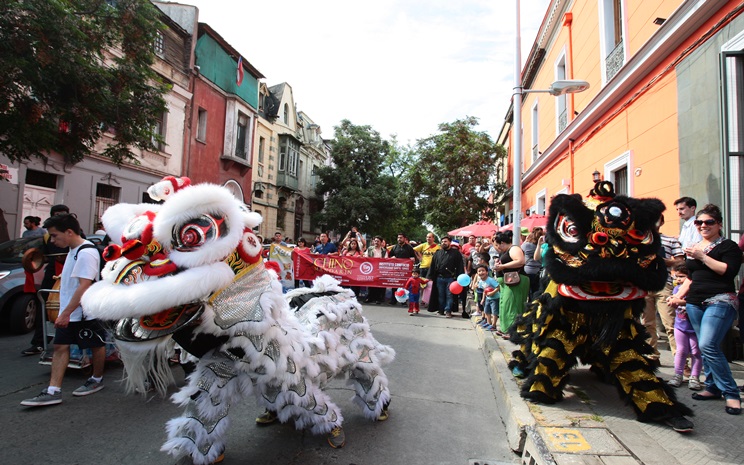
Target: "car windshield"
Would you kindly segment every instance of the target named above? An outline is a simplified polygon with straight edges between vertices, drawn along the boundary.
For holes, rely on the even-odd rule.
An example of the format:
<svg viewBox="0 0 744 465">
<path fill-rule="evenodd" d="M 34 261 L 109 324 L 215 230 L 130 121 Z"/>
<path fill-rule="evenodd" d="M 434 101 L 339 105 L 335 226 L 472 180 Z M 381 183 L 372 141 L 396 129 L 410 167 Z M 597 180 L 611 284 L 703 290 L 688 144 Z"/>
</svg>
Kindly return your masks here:
<svg viewBox="0 0 744 465">
<path fill-rule="evenodd" d="M 33 237 L 29 238 L 21 238 L 8 241 L 0 244 L 0 263 L 21 263 L 22 258 L 25 251 L 31 248 L 41 248 L 43 241 L 43 237 Z"/>
</svg>

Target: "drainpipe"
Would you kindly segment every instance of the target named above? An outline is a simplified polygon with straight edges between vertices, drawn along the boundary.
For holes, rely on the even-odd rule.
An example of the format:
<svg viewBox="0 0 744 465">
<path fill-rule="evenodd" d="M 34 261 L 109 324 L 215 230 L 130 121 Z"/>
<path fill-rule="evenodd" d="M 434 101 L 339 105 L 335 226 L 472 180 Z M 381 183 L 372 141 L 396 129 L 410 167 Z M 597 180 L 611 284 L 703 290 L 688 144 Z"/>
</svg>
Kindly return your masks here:
<svg viewBox="0 0 744 465">
<path fill-rule="evenodd" d="M 574 139 L 570 138 L 569 141 L 569 148 L 568 146 L 570 165 L 570 193 L 576 193 L 575 184 L 575 174 L 574 169 L 575 171 L 574 162 Z"/>
</svg>

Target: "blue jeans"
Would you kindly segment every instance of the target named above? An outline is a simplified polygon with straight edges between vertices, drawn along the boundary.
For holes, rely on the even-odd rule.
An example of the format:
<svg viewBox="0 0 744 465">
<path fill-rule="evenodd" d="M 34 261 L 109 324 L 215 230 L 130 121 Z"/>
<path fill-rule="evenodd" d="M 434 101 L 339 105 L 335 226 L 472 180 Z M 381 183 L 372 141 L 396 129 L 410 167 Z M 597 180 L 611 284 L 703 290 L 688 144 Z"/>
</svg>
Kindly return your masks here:
<svg viewBox="0 0 744 465">
<path fill-rule="evenodd" d="M 447 278 L 439 276 L 441 277 L 437 277 L 437 288 L 439 300 L 440 312 L 451 313 L 453 310 L 453 305 L 454 301 L 453 296 L 449 289 L 450 284 L 456 280 L 452 277 Z"/>
<path fill-rule="evenodd" d="M 688 302 L 686 308 L 689 320 L 698 338 L 698 344 L 704 361 L 705 389 L 714 394 L 723 394 L 726 399 L 740 399 L 739 391 L 727 360 L 720 347 L 723 340 L 731 327 L 736 317 L 736 313 L 733 307 L 721 302 L 703 307 L 692 304 Z"/>
<path fill-rule="evenodd" d="M 498 317 L 499 313 L 499 300 L 501 299 L 488 299 L 488 297 L 485 301 L 485 310 L 484 310 L 486 314 L 490 314 L 495 316 Z"/>
</svg>

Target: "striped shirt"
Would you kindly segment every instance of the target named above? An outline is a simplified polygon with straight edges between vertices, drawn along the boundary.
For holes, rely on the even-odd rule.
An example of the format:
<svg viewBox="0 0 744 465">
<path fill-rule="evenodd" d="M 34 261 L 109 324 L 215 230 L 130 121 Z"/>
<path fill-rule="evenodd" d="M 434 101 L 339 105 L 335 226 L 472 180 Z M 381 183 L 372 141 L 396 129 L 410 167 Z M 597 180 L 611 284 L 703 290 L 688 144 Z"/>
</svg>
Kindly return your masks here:
<svg viewBox="0 0 744 465">
<path fill-rule="evenodd" d="M 671 258 L 680 257 L 684 256 L 684 252 L 680 243 L 675 237 L 660 234 L 661 240 L 662 245 L 664 253 L 664 258 Z M 667 284 L 672 284 L 671 273 L 671 267 L 667 267 Z"/>
</svg>

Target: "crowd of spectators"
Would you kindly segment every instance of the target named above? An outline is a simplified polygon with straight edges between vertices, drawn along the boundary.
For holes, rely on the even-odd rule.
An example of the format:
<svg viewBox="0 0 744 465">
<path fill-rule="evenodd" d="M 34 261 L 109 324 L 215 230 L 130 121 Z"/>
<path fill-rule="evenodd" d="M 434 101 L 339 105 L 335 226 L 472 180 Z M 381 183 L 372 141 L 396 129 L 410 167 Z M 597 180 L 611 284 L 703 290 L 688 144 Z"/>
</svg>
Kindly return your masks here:
<svg viewBox="0 0 744 465">
<path fill-rule="evenodd" d="M 641 320 L 648 332 L 648 342 L 654 351 L 647 356 L 652 363 L 659 363 L 658 332 L 665 331 L 674 359 L 674 375 L 668 384 L 679 388 L 686 380 L 694 400 L 724 399 L 726 413 L 738 416 L 741 412 L 740 392 L 744 387 L 737 386 L 722 346 L 744 317 L 744 287 L 737 283 L 744 254 L 744 234 L 738 243 L 724 237 L 724 219 L 719 207 L 709 204 L 698 211 L 695 199 L 683 197 L 674 202 L 681 221 L 679 236 L 662 235 L 663 216 L 658 226 L 661 242 L 659 252 L 667 265 L 668 280 L 664 289 L 649 293 Z M 295 243 L 278 231 L 267 243 L 285 246 L 292 245 L 294 254 L 308 255 L 315 254 L 411 260 L 414 266 L 411 278 L 407 282 L 409 315 L 417 315 L 421 306 L 448 319 L 458 312 L 463 318 L 480 317 L 474 322 L 497 336 L 506 339 L 509 328 L 528 301 L 539 297 L 550 281 L 545 269 L 546 252 L 549 248 L 543 228 L 520 229 L 520 245 L 514 245 L 512 231 L 497 232 L 490 237 L 467 236 L 462 247 L 456 238 L 444 236 L 438 239 L 433 232 L 428 232 L 423 242 L 411 241 L 405 233 L 399 233 L 390 245 L 380 235 L 369 239 L 355 227 L 334 242 L 325 231 L 309 241 L 301 237 Z M 393 289 L 353 286 L 353 290 L 363 303 L 398 305 Z M 45 235 L 39 217 L 24 217 L 25 236 Z M 55 397 L 49 402 L 59 403 L 57 389 L 42 392 L 43 399 L 29 399 L 24 405 L 47 405 L 47 397 Z M 36 334 L 24 356 L 41 352 L 41 335 Z M 92 382 L 94 392 L 99 389 L 102 370 L 98 369 Z M 310 287 L 312 282 L 296 280 L 295 287 Z M 67 212 L 53 210 L 65 206 L 55 206 L 50 215 Z M 657 314 L 660 318 L 662 328 L 657 329 Z"/>
</svg>

